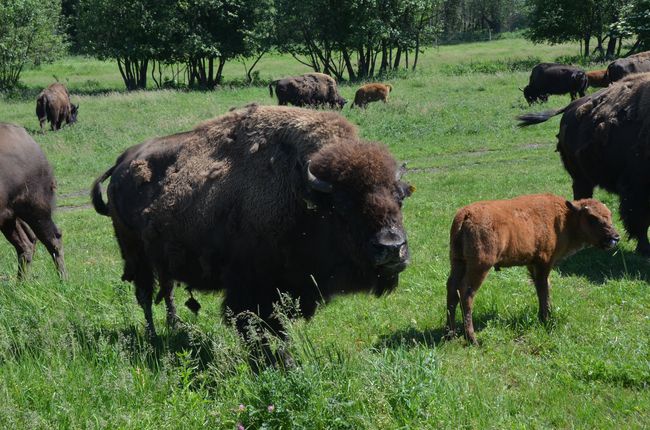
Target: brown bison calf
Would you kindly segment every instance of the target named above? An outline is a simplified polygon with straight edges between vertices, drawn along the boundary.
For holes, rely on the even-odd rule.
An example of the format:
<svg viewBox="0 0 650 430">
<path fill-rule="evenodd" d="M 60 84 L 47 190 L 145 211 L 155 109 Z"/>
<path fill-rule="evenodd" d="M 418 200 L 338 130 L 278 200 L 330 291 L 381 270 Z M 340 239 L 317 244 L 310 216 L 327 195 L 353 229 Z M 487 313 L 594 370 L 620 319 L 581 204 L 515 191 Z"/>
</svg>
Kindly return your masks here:
<svg viewBox="0 0 650 430">
<path fill-rule="evenodd" d="M 389 94 L 392 90 L 392 86 L 390 84 L 372 83 L 361 86 L 356 92 L 354 101 L 351 107 L 358 106 L 364 108 L 369 102 L 380 101 L 387 102 Z"/>
<path fill-rule="evenodd" d="M 607 87 L 609 84 L 606 73 L 608 71 L 605 69 L 600 70 L 590 71 L 586 73 L 588 82 L 588 86 L 593 87 Z"/>
<path fill-rule="evenodd" d="M 52 130 L 60 130 L 64 120 L 68 124 L 76 123 L 79 104 L 75 105 L 70 102 L 69 94 L 65 86 L 60 83 L 53 83 L 41 92 L 37 99 L 36 113 L 40 124 L 41 131 L 43 131 L 43 127 L 46 120 L 50 122 Z"/>
<path fill-rule="evenodd" d="M 464 207 L 457 212 L 452 224 L 450 236 L 450 255 L 451 271 L 447 283 L 447 298 L 448 328 L 451 335 L 455 332 L 455 310 L 460 300 L 464 319 L 465 333 L 468 340 L 476 345 L 472 316 L 472 309 L 474 297 L 492 267 L 498 270 L 502 267 L 527 266 L 536 288 L 539 301 L 539 317 L 543 322 L 547 320 L 550 309 L 549 292 L 550 288 L 549 277 L 551 269 L 557 261 L 587 246 L 596 246 L 607 249 L 614 247 L 621 238 L 612 225 L 611 213 L 605 205 L 594 199 L 572 201 L 550 194 L 519 196 L 510 200 L 481 201 Z"/>
</svg>

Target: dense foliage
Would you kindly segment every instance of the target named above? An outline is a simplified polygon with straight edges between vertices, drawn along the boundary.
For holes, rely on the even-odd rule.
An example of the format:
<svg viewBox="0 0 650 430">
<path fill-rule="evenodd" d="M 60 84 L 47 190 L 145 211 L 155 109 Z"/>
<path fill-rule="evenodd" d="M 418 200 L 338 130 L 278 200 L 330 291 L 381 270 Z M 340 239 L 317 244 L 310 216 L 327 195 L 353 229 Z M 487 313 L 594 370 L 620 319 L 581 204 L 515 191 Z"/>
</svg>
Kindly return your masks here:
<svg viewBox="0 0 650 430">
<path fill-rule="evenodd" d="M 61 29 L 60 13 L 61 5 L 60 0 L 0 0 L 0 89 L 11 88 L 17 85 L 21 73 L 26 65 L 35 65 L 55 59 L 65 51 L 64 35 Z"/>
</svg>

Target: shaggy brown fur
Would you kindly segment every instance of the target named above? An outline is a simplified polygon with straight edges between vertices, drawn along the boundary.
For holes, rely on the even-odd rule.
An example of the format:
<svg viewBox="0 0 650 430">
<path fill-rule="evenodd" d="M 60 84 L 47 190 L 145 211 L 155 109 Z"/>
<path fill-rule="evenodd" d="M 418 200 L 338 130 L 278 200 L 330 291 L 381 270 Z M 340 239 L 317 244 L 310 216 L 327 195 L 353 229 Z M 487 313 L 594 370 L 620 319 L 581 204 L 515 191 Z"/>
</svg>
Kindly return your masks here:
<svg viewBox="0 0 650 430">
<path fill-rule="evenodd" d="M 78 105 L 73 105 L 70 101 L 69 94 L 66 88 L 63 84 L 57 82 L 50 85 L 39 94 L 37 101 L 36 113 L 40 124 L 41 131 L 43 131 L 44 123 L 48 120 L 53 131 L 61 128 L 64 121 L 69 124 L 76 122 L 78 109 Z"/>
<path fill-rule="evenodd" d="M 609 84 L 606 74 L 607 70 L 605 68 L 601 70 L 589 71 L 587 74 L 588 85 L 591 87 L 607 87 Z"/>
<path fill-rule="evenodd" d="M 62 279 L 66 276 L 61 235 L 60 231 L 52 221 L 52 213 L 54 206 L 54 193 L 56 185 L 52 170 L 41 149 L 23 128 L 12 124 L 0 123 L 0 229 L 16 250 L 18 258 L 18 277 L 22 278 L 32 259 L 36 238 L 43 242 L 53 259 Z"/>
<path fill-rule="evenodd" d="M 408 259 L 406 236 L 402 225 L 401 202 L 411 191 L 408 185 L 400 181 L 396 162 L 382 145 L 360 141 L 356 128 L 341 116 L 330 112 L 285 107 L 252 105 L 206 122 L 188 132 L 152 140 L 128 149 L 93 186 L 92 195 L 96 211 L 111 216 L 125 263 L 123 278 L 135 282 L 137 299 L 144 311 L 150 333 L 154 333 L 151 309 L 154 274 L 160 282 L 159 300 L 165 298 L 170 322 L 176 319 L 172 293 L 174 281 L 184 282 L 190 290 L 225 291 L 224 305 L 236 314 L 248 312 L 257 314 L 279 331 L 279 322 L 272 317 L 273 305 L 281 291 L 299 297 L 302 315 L 312 316 L 318 302 L 340 292 L 369 291 L 379 294 L 393 290 Z M 103 202 L 99 183 L 110 176 L 107 205 Z M 148 181 L 141 180 L 145 161 Z"/>
<path fill-rule="evenodd" d="M 586 199 L 572 202 L 550 194 L 519 196 L 515 199 L 477 202 L 462 208 L 457 212 L 452 224 L 450 236 L 450 257 L 451 271 L 447 283 L 447 300 L 448 328 L 452 335 L 455 331 L 455 310 L 460 300 L 464 318 L 465 334 L 470 342 L 476 343 L 472 315 L 474 297 L 492 267 L 527 266 L 536 287 L 539 301 L 539 318 L 546 322 L 550 311 L 550 290 L 549 275 L 552 268 L 559 260 L 587 246 L 610 248 L 616 245 L 620 237 L 612 225 L 611 213 L 605 205 L 594 199 Z"/>
<path fill-rule="evenodd" d="M 380 101 L 387 102 L 389 95 L 392 90 L 392 86 L 390 84 L 372 83 L 361 86 L 356 92 L 354 101 L 351 107 L 358 106 L 363 108 L 370 102 Z"/>
</svg>

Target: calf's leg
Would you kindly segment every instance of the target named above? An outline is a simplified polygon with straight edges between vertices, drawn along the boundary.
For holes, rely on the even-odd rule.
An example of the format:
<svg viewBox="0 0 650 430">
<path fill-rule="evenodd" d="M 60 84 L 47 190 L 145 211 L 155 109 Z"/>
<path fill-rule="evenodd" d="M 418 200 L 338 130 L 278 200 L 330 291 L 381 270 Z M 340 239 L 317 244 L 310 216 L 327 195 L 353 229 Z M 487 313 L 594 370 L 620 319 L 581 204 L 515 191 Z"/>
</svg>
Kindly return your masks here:
<svg viewBox="0 0 650 430">
<path fill-rule="evenodd" d="M 456 330 L 455 323 L 455 312 L 460 299 L 460 289 L 461 283 L 465 274 L 466 266 L 464 261 L 460 260 L 451 260 L 451 271 L 447 281 L 447 331 L 449 336 L 453 336 Z"/>
<path fill-rule="evenodd" d="M 551 268 L 548 265 L 541 265 L 529 266 L 528 268 L 536 288 L 539 305 L 538 317 L 543 323 L 547 322 L 549 317 L 551 308 L 550 295 L 550 284 L 549 277 Z"/>
<path fill-rule="evenodd" d="M 467 267 L 461 283 L 460 293 L 462 310 L 464 318 L 464 325 L 466 338 L 473 344 L 478 345 L 474 331 L 472 313 L 474 297 L 487 275 L 491 266 L 478 265 L 472 264 L 467 264 Z"/>
</svg>

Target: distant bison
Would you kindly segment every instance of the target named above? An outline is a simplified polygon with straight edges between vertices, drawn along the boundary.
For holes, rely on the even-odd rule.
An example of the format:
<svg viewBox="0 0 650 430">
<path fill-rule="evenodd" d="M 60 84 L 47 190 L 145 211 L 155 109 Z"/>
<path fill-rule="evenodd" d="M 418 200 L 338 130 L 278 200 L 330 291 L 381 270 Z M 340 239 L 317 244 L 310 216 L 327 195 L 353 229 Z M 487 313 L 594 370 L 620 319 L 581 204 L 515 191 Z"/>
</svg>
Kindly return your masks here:
<svg viewBox="0 0 650 430">
<path fill-rule="evenodd" d="M 357 90 L 355 94 L 355 98 L 353 104 L 350 106 L 354 107 L 355 105 L 363 108 L 370 102 L 380 101 L 387 102 L 389 95 L 392 90 L 392 86 L 390 84 L 373 83 L 364 85 Z"/>
<path fill-rule="evenodd" d="M 21 279 L 32 260 L 37 237 L 43 243 L 52 257 L 61 277 L 65 278 L 66 274 L 61 233 L 52 220 L 52 211 L 54 207 L 54 193 L 56 185 L 52 170 L 41 149 L 23 128 L 12 124 L 0 123 L 0 229 L 16 250 L 18 258 L 18 278 Z"/>
<path fill-rule="evenodd" d="M 257 314 L 279 333 L 280 323 L 273 313 L 273 305 L 284 292 L 298 299 L 302 315 L 308 318 L 314 314 L 318 303 L 337 293 L 367 291 L 380 295 L 394 289 L 409 259 L 406 233 L 402 224 L 401 202 L 412 192 L 410 186 L 399 179 L 402 171 L 385 146 L 360 140 L 355 127 L 338 114 L 297 108 L 252 105 L 206 122 L 191 131 L 154 139 L 127 149 L 110 169 L 96 180 L 91 192 L 96 212 L 111 217 L 125 264 L 123 279 L 134 282 L 138 301 L 144 310 L 148 332 L 155 335 L 152 313 L 152 298 L 155 276 L 161 285 L 156 302 L 165 299 L 170 323 L 176 319 L 172 291 L 173 281 L 184 282 L 189 290 L 225 291 L 224 306 L 235 314 L 248 313 Z M 100 183 L 109 177 L 108 204 L 102 200 Z M 244 322 L 238 321 L 238 329 L 244 332 Z"/>
<path fill-rule="evenodd" d="M 637 252 L 650 257 L 650 244 L 648 240 L 650 221 L 650 73 L 632 75 L 611 85 L 607 88 L 573 102 L 566 107 L 541 113 L 521 115 L 520 127 L 543 122 L 556 115 L 563 113 L 559 131 L 557 149 L 561 156 L 564 167 L 572 177 L 574 199 L 590 198 L 596 185 L 620 196 L 620 214 L 627 232 L 638 241 Z"/>
<path fill-rule="evenodd" d="M 460 209 L 454 218 L 450 235 L 450 257 L 451 271 L 447 284 L 447 305 L 448 327 L 451 335 L 455 332 L 455 310 L 460 300 L 466 336 L 470 342 L 476 343 L 472 317 L 473 300 L 492 266 L 498 270 L 502 267 L 526 266 L 536 287 L 539 303 L 539 319 L 546 322 L 551 308 L 549 275 L 553 266 L 561 259 L 587 246 L 595 246 L 606 249 L 614 247 L 621 238 L 612 225 L 611 213 L 599 200 L 585 199 L 572 202 L 550 194 L 520 196 L 510 200 L 481 201 Z"/>
<path fill-rule="evenodd" d="M 570 93 L 572 101 L 576 98 L 578 94 L 583 97 L 588 84 L 587 77 L 584 71 L 576 67 L 555 63 L 540 63 L 534 67 L 530 75 L 529 84 L 522 90 L 525 98 L 530 105 L 539 100 L 546 102 L 550 94 L 563 94 Z"/>
<path fill-rule="evenodd" d="M 603 70 L 588 71 L 587 74 L 588 85 L 591 87 L 606 87 L 610 84 L 607 78 L 607 69 L 601 69 Z"/>
<path fill-rule="evenodd" d="M 646 51 L 629 57 L 618 59 L 610 63 L 607 69 L 607 78 L 610 83 L 618 81 L 631 74 L 650 72 L 650 51 Z"/>
<path fill-rule="evenodd" d="M 65 86 L 60 83 L 53 83 L 41 92 L 37 99 L 36 113 L 38 118 L 41 130 L 42 131 L 46 120 L 50 122 L 52 130 L 60 130 L 64 121 L 68 124 L 76 123 L 77 119 L 78 109 L 79 105 L 75 105 L 70 102 L 69 94 Z"/>
<path fill-rule="evenodd" d="M 278 99 L 279 105 L 284 105 L 291 104 L 298 107 L 311 106 L 320 106 L 329 105 L 330 108 L 337 108 L 341 109 L 345 105 L 346 100 L 340 96 L 336 82 L 332 77 L 322 73 L 308 73 L 303 75 L 274 81 L 269 85 L 270 96 L 273 97 L 273 89 L 275 86 L 275 91 Z"/>
</svg>

